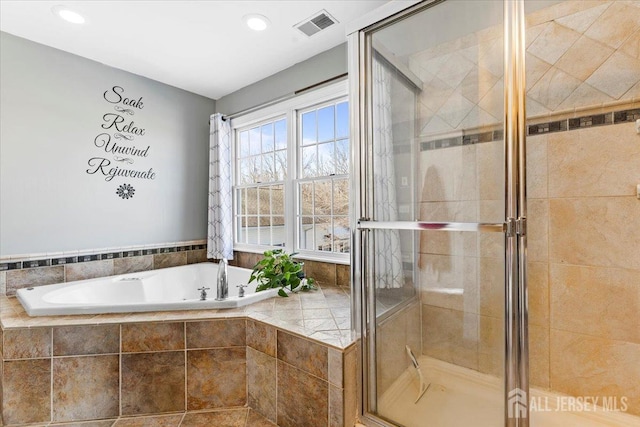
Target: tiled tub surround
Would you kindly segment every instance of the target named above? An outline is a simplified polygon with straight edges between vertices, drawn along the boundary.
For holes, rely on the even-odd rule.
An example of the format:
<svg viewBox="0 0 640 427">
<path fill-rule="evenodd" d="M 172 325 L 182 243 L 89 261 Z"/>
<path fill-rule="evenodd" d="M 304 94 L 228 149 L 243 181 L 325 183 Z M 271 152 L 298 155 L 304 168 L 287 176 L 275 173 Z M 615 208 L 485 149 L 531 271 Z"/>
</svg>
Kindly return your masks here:
<svg viewBox="0 0 640 427">
<path fill-rule="evenodd" d="M 0 260 L 0 295 L 15 295 L 16 290 L 24 287 L 44 285 L 131 273 L 204 262 L 207 261 L 205 241 L 193 241 L 134 248 L 120 248 L 85 251 L 80 254 L 76 252 L 49 254 L 36 254 L 5 257 Z"/>
<path fill-rule="evenodd" d="M 351 343 L 348 318 L 349 296 L 343 289 L 327 287 L 316 292 L 265 301 L 243 309 L 100 315 L 28 318 L 15 298 L 2 297 L 2 360 L 3 416 L 5 425 L 28 424 L 42 425 L 104 419 L 106 427 L 118 419 L 117 426 L 142 425 L 142 420 L 128 421 L 124 418 L 163 414 L 161 426 L 270 426 L 351 426 L 355 418 L 356 404 L 356 345 Z"/>
<path fill-rule="evenodd" d="M 81 255 L 70 253 L 48 256 L 40 254 L 0 258 L 0 295 L 13 295 L 20 288 L 81 280 L 193 264 L 207 261 L 206 245 L 205 240 L 158 245 L 154 247 L 97 250 L 85 252 Z M 305 261 L 305 270 L 308 276 L 315 278 L 322 285 L 349 288 L 350 272 L 348 265 L 314 261 Z M 259 253 L 234 252 L 234 260 L 229 261 L 230 265 L 251 269 L 263 256 Z"/>
</svg>

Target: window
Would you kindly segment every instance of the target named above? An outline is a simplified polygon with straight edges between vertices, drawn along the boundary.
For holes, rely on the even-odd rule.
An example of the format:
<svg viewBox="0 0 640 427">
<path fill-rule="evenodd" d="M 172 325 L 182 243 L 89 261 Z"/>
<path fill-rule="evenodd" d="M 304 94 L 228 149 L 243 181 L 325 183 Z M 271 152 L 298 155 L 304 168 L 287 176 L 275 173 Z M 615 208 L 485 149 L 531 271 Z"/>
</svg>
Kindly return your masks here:
<svg viewBox="0 0 640 427">
<path fill-rule="evenodd" d="M 285 209 L 284 190 L 284 182 L 287 172 L 287 138 L 286 119 L 281 119 L 267 122 L 237 132 L 236 169 L 236 236 L 235 241 L 239 243 L 273 246 L 284 246 L 286 240 L 284 214 Z"/>
<path fill-rule="evenodd" d="M 232 120 L 234 132 L 234 213 L 235 227 L 234 246 L 236 250 L 263 251 L 269 247 L 284 247 L 305 257 L 347 262 L 350 248 L 349 207 L 349 112 L 344 81 L 237 118 Z"/>
<path fill-rule="evenodd" d="M 297 221 L 298 249 L 344 253 L 349 252 L 349 244 L 350 240 L 348 211 L 349 199 L 348 189 L 349 157 L 349 143 L 348 104 L 345 100 L 299 112 L 299 122 L 300 136 L 298 140 L 298 157 L 300 161 L 298 169 L 298 198 Z"/>
</svg>

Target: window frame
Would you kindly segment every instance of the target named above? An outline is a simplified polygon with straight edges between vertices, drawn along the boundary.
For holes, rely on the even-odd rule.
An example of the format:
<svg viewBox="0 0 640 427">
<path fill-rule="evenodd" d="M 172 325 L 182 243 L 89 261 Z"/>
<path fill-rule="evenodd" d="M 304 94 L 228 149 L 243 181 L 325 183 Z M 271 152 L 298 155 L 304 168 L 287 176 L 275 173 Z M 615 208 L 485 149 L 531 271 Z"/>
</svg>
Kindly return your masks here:
<svg viewBox="0 0 640 427">
<path fill-rule="evenodd" d="M 239 185 L 238 159 L 237 154 L 239 133 L 261 124 L 279 120 L 285 117 L 287 129 L 287 169 L 284 181 L 275 181 L 266 185 L 283 184 L 285 195 L 285 244 L 284 249 L 289 252 L 298 252 L 297 258 L 344 264 L 350 264 L 350 253 L 339 253 L 297 249 L 298 230 L 297 223 L 299 205 L 297 191 L 299 172 L 298 142 L 299 130 L 298 116 L 300 112 L 325 104 L 337 103 L 348 100 L 348 80 L 343 80 L 313 90 L 309 90 L 291 98 L 270 104 L 233 118 L 231 122 L 233 143 L 232 148 L 233 230 L 234 250 L 246 252 L 259 253 L 270 250 L 284 247 L 236 242 L 238 227 L 238 210 L 237 189 L 246 185 Z M 350 144 L 352 144 L 351 136 L 349 135 Z M 315 177 L 319 179 L 324 177 Z"/>
</svg>

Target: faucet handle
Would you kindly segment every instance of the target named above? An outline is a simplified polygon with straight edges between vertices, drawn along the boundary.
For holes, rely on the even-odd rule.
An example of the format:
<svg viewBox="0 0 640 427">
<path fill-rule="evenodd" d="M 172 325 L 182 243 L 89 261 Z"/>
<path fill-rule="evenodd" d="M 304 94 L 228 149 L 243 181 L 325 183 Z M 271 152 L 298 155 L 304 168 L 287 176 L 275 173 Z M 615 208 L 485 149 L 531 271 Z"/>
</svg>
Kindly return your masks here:
<svg viewBox="0 0 640 427">
<path fill-rule="evenodd" d="M 246 284 L 240 284 L 236 286 L 239 290 L 238 296 L 240 297 L 244 297 L 244 288 L 248 287 L 250 285 Z"/>
<path fill-rule="evenodd" d="M 197 290 L 202 291 L 210 290 L 210 288 L 208 287 L 204 287 L 204 286 L 202 287 L 197 289 Z"/>
</svg>

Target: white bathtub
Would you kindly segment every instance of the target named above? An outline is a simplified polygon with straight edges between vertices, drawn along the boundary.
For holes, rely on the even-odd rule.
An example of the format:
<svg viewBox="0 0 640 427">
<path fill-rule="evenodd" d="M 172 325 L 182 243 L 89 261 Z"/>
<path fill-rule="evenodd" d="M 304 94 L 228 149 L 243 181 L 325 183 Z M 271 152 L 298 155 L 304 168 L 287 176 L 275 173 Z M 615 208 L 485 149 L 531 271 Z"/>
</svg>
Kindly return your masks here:
<svg viewBox="0 0 640 427">
<path fill-rule="evenodd" d="M 210 262 L 190 265 L 72 282 L 21 289 L 17 291 L 17 297 L 30 316 L 79 314 L 118 313 L 133 312 L 205 309 L 234 308 L 244 306 L 273 297 L 278 293 L 275 289 L 255 293 L 256 282 L 245 288 L 245 297 L 239 297 L 237 285 L 246 285 L 252 270 L 228 266 L 229 297 L 223 301 L 215 301 L 218 265 Z M 206 301 L 201 301 L 199 287 L 208 287 Z"/>
</svg>

